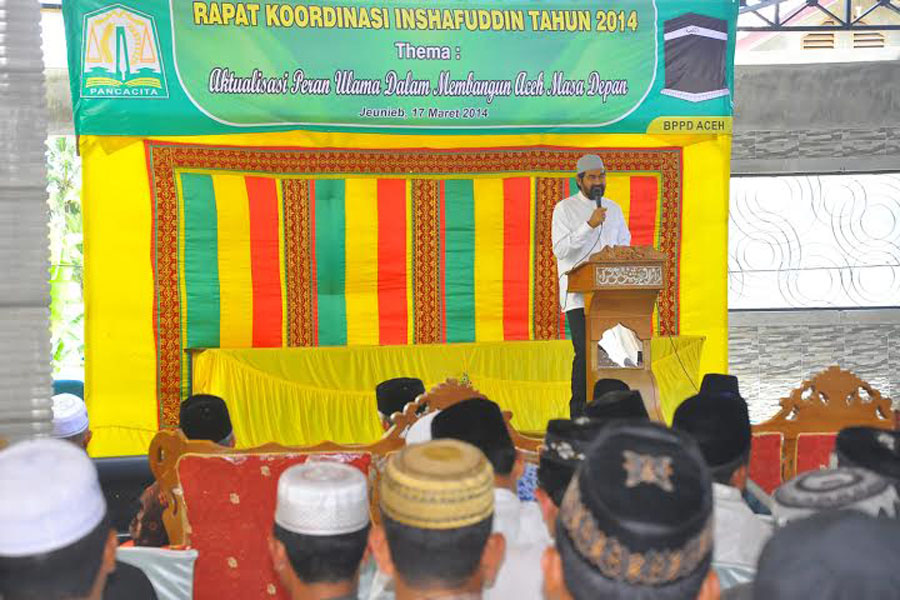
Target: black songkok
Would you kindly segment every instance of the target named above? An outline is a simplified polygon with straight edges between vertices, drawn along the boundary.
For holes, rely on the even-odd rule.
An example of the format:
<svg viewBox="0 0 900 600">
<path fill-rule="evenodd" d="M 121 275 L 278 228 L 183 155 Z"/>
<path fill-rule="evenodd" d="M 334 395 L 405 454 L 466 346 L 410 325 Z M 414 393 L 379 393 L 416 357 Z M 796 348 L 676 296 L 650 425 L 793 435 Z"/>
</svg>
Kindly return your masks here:
<svg viewBox="0 0 900 600">
<path fill-rule="evenodd" d="M 383 381 L 376 386 L 376 395 L 378 411 L 385 417 L 389 417 L 396 412 L 402 412 L 407 404 L 414 401 L 420 395 L 425 393 L 425 388 L 422 380 L 415 378 L 407 378 L 403 377 Z"/>
<path fill-rule="evenodd" d="M 740 396 L 729 393 L 709 394 L 702 392 L 684 401 L 676 410 L 672 426 L 691 435 L 698 443 L 708 465 L 713 468 L 730 464 L 748 453 L 751 442 L 751 427 L 746 403 Z"/>
<path fill-rule="evenodd" d="M 205 394 L 197 394 L 189 397 L 181 404 L 180 413 L 180 427 L 186 437 L 191 440 L 207 440 L 217 443 L 224 442 L 233 431 L 228 409 L 223 399 L 217 396 Z"/>
<path fill-rule="evenodd" d="M 873 472 L 892 482 L 896 486 L 900 486 L 900 432 L 867 427 L 850 427 L 840 431 L 836 439 L 835 449 L 840 466 L 853 466 L 863 468 Z"/>
<path fill-rule="evenodd" d="M 621 419 L 635 419 L 650 420 L 640 391 L 634 390 L 630 391 L 612 391 L 608 392 L 585 407 L 585 415 L 591 418 L 606 420 Z"/>
<path fill-rule="evenodd" d="M 609 378 L 603 378 L 596 381 L 594 385 L 592 397 L 594 402 L 609 392 L 618 391 L 627 391 L 630 389 L 628 385 L 621 380 Z"/>
<path fill-rule="evenodd" d="M 479 398 L 472 398 L 455 404 L 441 411 L 433 420 L 431 424 L 432 439 L 451 438 L 466 442 L 476 447 L 483 452 L 491 463 L 496 474 L 506 475 L 511 472 L 516 455 L 515 448 L 499 406 L 490 400 Z"/>
<path fill-rule="evenodd" d="M 557 545 L 568 545 L 580 559 L 606 579 L 637 586 L 663 586 L 679 581 L 709 566 L 713 547 L 712 488 L 710 476 L 696 443 L 684 434 L 650 422 L 618 422 L 603 428 L 589 448 L 584 461 L 567 490 L 558 516 Z"/>
<path fill-rule="evenodd" d="M 711 373 L 707 373 L 702 380 L 699 393 L 716 395 L 721 394 L 729 394 L 741 397 L 740 396 L 738 378 L 732 375 Z"/>
<path fill-rule="evenodd" d="M 539 485 L 550 497 L 556 506 L 560 506 L 564 494 L 577 468 L 583 460 L 588 447 L 603 426 L 603 422 L 585 417 L 580 417 L 574 420 L 564 419 L 549 420 L 544 441 L 540 454 L 540 460 L 537 475 Z"/>
</svg>

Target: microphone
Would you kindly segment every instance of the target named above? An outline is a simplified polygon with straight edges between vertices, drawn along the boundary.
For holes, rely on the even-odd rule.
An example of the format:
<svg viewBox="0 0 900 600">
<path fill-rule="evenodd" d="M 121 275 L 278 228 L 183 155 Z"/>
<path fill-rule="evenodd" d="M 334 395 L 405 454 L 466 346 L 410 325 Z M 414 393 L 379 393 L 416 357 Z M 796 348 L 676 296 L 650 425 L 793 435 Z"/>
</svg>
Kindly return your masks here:
<svg viewBox="0 0 900 600">
<path fill-rule="evenodd" d="M 600 187 L 596 187 L 591 188 L 590 193 L 590 199 L 593 200 L 598 208 L 601 207 L 602 201 L 603 191 Z"/>
</svg>

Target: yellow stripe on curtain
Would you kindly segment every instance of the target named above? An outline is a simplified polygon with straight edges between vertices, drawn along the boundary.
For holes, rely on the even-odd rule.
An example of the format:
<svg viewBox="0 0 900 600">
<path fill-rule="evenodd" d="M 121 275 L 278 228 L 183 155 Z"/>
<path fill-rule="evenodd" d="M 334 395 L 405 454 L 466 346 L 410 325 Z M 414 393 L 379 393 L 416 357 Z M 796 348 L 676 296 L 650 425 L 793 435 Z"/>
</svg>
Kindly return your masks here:
<svg viewBox="0 0 900 600">
<path fill-rule="evenodd" d="M 627 225 L 629 223 L 631 192 L 631 175 L 611 173 L 607 175 L 607 186 L 604 196 L 614 201 L 621 209 L 624 215 L 624 220 Z"/>
<path fill-rule="evenodd" d="M 84 167 L 82 179 L 85 217 L 83 223 L 85 259 L 85 368 L 86 400 L 93 437 L 88 449 L 93 456 L 109 456 L 146 453 L 157 426 L 155 343 L 152 322 L 154 295 L 154 283 L 148 259 L 153 224 L 147 170 L 143 143 L 106 143 L 102 138 L 92 138 L 92 142 L 81 146 Z M 123 202 L 122 189 L 130 192 Z"/>
<path fill-rule="evenodd" d="M 216 174 L 212 176 L 216 202 L 218 233 L 218 253 L 220 304 L 220 343 L 222 348 L 238 348 L 251 347 L 253 339 L 252 321 L 253 310 L 249 204 L 245 180 L 242 175 Z"/>
<path fill-rule="evenodd" d="M 345 248 L 347 269 L 345 283 L 347 334 L 347 345 L 375 345 L 379 344 L 378 293 L 378 206 L 377 179 L 347 179 L 345 191 L 345 220 L 346 226 Z"/>
<path fill-rule="evenodd" d="M 729 183 L 731 136 L 698 137 L 690 138 L 684 149 L 684 200 L 681 220 L 682 232 L 681 236 L 682 250 L 680 265 L 680 333 L 706 336 L 700 363 L 700 373 L 726 373 L 728 369 L 727 328 L 727 250 Z"/>
<path fill-rule="evenodd" d="M 504 188 L 502 179 L 475 179 L 473 183 L 475 230 L 474 269 L 475 323 L 475 338 L 477 342 L 503 341 L 503 296 Z"/>
</svg>

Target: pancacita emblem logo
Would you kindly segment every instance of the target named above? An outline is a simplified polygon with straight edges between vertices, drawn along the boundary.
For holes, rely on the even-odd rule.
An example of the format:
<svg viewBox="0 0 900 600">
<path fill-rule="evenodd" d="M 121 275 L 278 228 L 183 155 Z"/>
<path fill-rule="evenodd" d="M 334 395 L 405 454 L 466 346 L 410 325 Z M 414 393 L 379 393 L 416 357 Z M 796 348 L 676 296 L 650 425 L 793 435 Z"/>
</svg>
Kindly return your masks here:
<svg viewBox="0 0 900 600">
<path fill-rule="evenodd" d="M 155 21 L 153 17 L 132 9 L 117 4 L 86 14 L 84 18 L 81 98 L 111 97 L 134 98 L 168 98 L 168 91 Z"/>
</svg>

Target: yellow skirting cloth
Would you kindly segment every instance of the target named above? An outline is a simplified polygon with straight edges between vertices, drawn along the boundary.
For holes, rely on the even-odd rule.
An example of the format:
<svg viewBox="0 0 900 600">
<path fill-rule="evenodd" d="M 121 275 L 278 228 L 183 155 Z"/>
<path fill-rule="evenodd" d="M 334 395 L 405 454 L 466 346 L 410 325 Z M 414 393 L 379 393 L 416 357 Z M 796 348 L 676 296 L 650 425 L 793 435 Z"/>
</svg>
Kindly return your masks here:
<svg viewBox="0 0 900 600">
<path fill-rule="evenodd" d="M 250 447 L 272 441 L 289 445 L 306 445 L 328 440 L 344 443 L 369 443 L 382 436 L 374 391 L 376 383 L 395 376 L 421 377 L 428 388 L 450 378 L 467 378 L 473 386 L 513 414 L 513 426 L 522 431 L 543 431 L 549 419 L 568 417 L 572 350 L 570 341 L 534 341 L 436 345 L 263 349 L 209 349 L 196 355 L 193 362 L 193 393 L 212 393 L 223 397 L 228 404 L 239 447 Z M 653 370 L 659 385 L 664 415 L 668 421 L 679 403 L 695 391 L 703 342 L 700 336 L 657 338 L 652 341 Z"/>
</svg>

